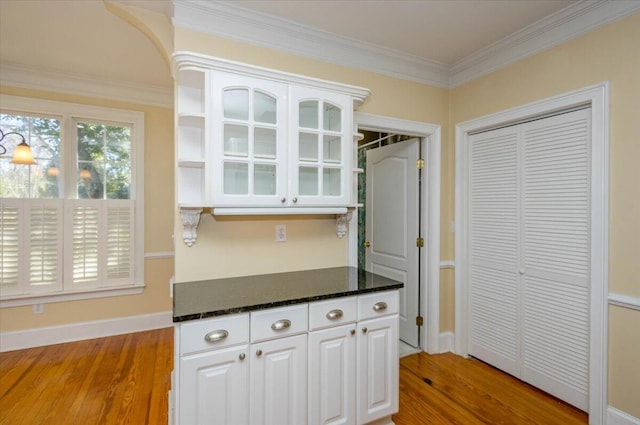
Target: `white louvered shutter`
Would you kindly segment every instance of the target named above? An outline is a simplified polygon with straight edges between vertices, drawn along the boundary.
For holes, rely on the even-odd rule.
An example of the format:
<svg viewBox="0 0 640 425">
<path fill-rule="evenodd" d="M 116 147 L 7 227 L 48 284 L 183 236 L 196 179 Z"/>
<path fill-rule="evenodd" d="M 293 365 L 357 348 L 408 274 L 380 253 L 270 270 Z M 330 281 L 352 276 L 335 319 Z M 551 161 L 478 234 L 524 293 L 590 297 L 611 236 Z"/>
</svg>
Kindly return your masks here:
<svg viewBox="0 0 640 425">
<path fill-rule="evenodd" d="M 106 248 L 107 246 L 106 259 L 107 266 L 106 275 L 106 284 L 113 285 L 126 283 L 130 283 L 133 276 L 133 243 L 134 205 L 132 200 L 110 200 L 106 202 Z"/>
<path fill-rule="evenodd" d="M 97 287 L 100 282 L 100 261 L 99 254 L 101 249 L 100 244 L 101 205 L 105 201 L 97 200 L 67 200 L 65 216 L 67 229 L 66 252 L 72 260 L 67 263 L 67 273 L 68 279 L 73 287 Z"/>
<path fill-rule="evenodd" d="M 61 291 L 63 287 L 62 277 L 63 269 L 63 219 L 62 200 L 58 199 L 50 200 L 25 200 L 28 224 L 26 240 L 28 241 L 28 281 L 30 293 L 44 293 Z"/>
<path fill-rule="evenodd" d="M 518 300 L 517 276 L 519 219 L 518 212 L 518 129 L 512 127 L 470 136 L 469 152 L 470 169 L 469 182 L 469 312 L 470 338 L 469 353 L 515 375 L 518 371 L 518 352 L 517 339 L 519 327 L 517 306 Z"/>
<path fill-rule="evenodd" d="M 21 212 L 24 204 L 21 200 L 15 199 L 0 199 L 0 294 L 4 296 L 23 293 L 24 289 L 20 285 L 20 258 L 24 258 L 21 254 Z"/>
<path fill-rule="evenodd" d="M 588 410 L 590 251 L 589 229 L 590 157 L 590 108 L 528 123 L 523 125 L 525 175 L 523 195 L 523 263 L 523 303 L 525 307 L 523 327 L 524 360 L 522 379 L 584 410 Z"/>
</svg>

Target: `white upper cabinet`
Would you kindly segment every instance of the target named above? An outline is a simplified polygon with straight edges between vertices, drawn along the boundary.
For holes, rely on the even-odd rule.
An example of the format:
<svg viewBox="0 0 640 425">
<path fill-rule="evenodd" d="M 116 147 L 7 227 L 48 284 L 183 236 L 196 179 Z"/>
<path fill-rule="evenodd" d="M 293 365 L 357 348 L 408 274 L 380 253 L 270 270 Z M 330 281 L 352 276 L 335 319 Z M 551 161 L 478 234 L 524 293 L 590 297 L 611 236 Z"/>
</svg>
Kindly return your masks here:
<svg viewBox="0 0 640 425">
<path fill-rule="evenodd" d="M 210 133 L 212 205 L 242 207 L 259 205 L 264 206 L 278 206 L 287 202 L 287 88 L 286 84 L 219 72 L 211 72 L 211 122 Z"/>
<path fill-rule="evenodd" d="M 349 206 L 352 202 L 350 188 L 352 169 L 351 147 L 352 143 L 352 119 L 351 98 L 346 95 L 298 86 L 290 86 L 291 119 L 290 128 L 290 186 L 291 202 L 295 205 Z"/>
<path fill-rule="evenodd" d="M 327 213 L 336 214 L 335 208 L 353 206 L 356 201 L 352 183 L 355 164 L 353 141 L 353 110 L 370 95 L 367 89 L 267 69 L 188 52 L 174 53 L 176 83 L 176 144 L 178 205 L 183 208 L 211 207 L 223 214 L 235 208 L 242 214 L 297 213 L 303 208 L 312 208 L 314 213 L 322 213 L 322 208 L 327 208 Z"/>
</svg>

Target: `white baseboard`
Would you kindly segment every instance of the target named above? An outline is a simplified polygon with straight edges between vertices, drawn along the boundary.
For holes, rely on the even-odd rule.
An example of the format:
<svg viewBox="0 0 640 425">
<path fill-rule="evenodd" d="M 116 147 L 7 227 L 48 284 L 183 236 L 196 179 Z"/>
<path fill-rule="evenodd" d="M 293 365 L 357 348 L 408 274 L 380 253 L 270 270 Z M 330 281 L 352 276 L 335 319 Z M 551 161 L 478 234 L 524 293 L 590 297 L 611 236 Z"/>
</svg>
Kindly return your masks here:
<svg viewBox="0 0 640 425">
<path fill-rule="evenodd" d="M 607 410 L 607 425 L 640 425 L 640 419 L 630 415 L 613 407 L 609 406 Z"/>
<path fill-rule="evenodd" d="M 442 332 L 439 336 L 439 353 L 453 352 L 455 338 L 453 332 Z"/>
<path fill-rule="evenodd" d="M 55 326 L 0 333 L 0 352 L 3 352 L 35 347 L 62 343 L 129 333 L 169 327 L 173 326 L 171 310 L 156 313 L 77 323 Z"/>
</svg>

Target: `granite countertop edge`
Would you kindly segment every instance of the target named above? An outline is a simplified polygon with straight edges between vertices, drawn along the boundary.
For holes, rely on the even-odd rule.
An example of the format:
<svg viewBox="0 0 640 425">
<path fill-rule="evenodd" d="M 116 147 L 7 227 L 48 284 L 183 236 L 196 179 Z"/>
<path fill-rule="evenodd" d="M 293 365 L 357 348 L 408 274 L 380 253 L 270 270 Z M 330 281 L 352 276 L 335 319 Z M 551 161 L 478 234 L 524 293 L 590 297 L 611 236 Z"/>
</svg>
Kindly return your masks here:
<svg viewBox="0 0 640 425">
<path fill-rule="evenodd" d="M 178 323 L 220 316 L 229 315 L 265 309 L 318 301 L 352 296 L 369 293 L 400 289 L 405 285 L 400 282 L 380 287 L 362 288 L 351 290 L 291 299 L 280 300 L 252 305 L 246 305 L 197 313 L 177 316 L 173 316 L 173 322 Z"/>
</svg>

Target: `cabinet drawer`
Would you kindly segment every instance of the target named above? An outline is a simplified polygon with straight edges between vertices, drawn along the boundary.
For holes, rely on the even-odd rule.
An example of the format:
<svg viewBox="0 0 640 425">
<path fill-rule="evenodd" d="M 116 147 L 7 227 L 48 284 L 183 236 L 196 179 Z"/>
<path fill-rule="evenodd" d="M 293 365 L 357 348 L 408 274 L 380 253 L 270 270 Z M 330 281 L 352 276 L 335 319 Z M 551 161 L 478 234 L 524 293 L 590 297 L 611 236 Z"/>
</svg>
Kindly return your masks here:
<svg viewBox="0 0 640 425">
<path fill-rule="evenodd" d="M 335 326 L 355 322 L 357 319 L 357 296 L 348 297 L 315 302 L 309 304 L 309 329 L 312 330 Z"/>
<path fill-rule="evenodd" d="M 363 320 L 372 318 L 385 316 L 398 313 L 399 309 L 399 291 L 395 290 L 396 291 L 378 292 L 365 295 L 360 295 L 358 298 L 358 320 Z"/>
<path fill-rule="evenodd" d="M 219 318 L 199 320 L 180 325 L 180 354 L 183 355 L 194 352 L 221 348 L 243 343 L 248 343 L 249 339 L 249 313 L 244 314 L 225 316 Z"/>
<path fill-rule="evenodd" d="M 253 312 L 251 314 L 251 342 L 261 341 L 274 338 L 308 332 L 308 304 L 301 304 L 292 306 L 271 309 Z"/>
</svg>

